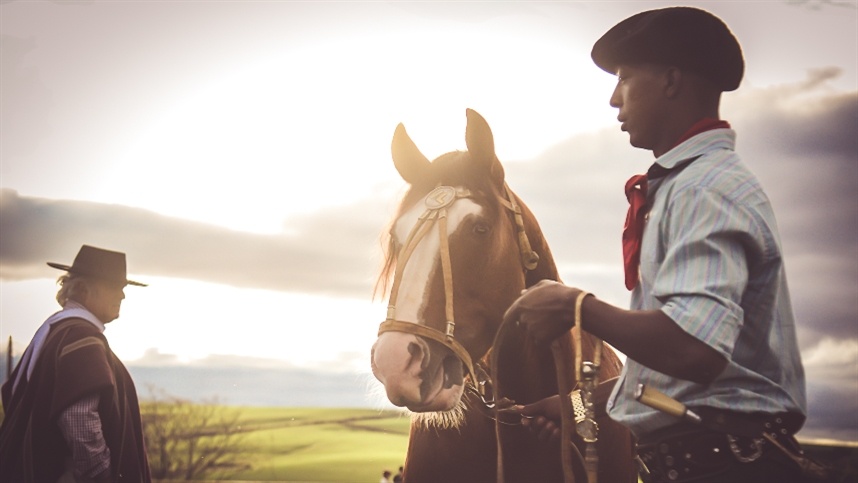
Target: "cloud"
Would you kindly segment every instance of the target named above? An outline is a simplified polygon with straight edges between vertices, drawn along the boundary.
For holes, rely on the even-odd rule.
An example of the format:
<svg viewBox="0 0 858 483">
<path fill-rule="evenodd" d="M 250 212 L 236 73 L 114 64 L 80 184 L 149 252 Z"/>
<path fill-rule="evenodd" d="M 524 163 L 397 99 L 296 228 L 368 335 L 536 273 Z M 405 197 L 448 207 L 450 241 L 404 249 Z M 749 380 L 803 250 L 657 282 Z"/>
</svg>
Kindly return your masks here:
<svg viewBox="0 0 858 483">
<path fill-rule="evenodd" d="M 854 395 L 858 393 L 858 380 L 856 376 L 858 372 L 858 337 L 838 338 L 827 336 L 821 339 L 819 343 L 802 351 L 804 364 L 808 380 L 813 381 L 815 389 L 833 392 L 841 392 L 851 394 L 853 397 L 847 399 L 854 405 Z"/>
<path fill-rule="evenodd" d="M 850 9 L 855 9 L 856 7 L 855 3 L 850 1 L 822 0 L 788 0 L 786 3 L 790 5 L 799 6 L 814 10 L 820 10 L 827 6 L 836 7 L 844 7 Z"/>
<path fill-rule="evenodd" d="M 310 217 L 291 220 L 289 234 L 261 235 L 228 230 L 217 226 L 164 216 L 144 209 L 88 202 L 25 197 L 10 189 L 0 191 L 0 230 L 3 234 L 0 246 L 0 276 L 5 279 L 17 280 L 57 275 L 44 262 L 70 263 L 82 243 L 127 252 L 130 274 L 142 279 L 147 275 L 192 279 L 235 286 L 363 298 L 370 294 L 379 254 L 379 234 L 385 222 L 386 207 L 383 202 L 368 200 L 342 210 L 329 210 Z"/>
<path fill-rule="evenodd" d="M 142 356 L 134 361 L 135 365 L 143 367 L 159 367 L 177 365 L 182 363 L 178 355 L 161 353 L 159 349 L 155 348 L 151 348 L 146 350 Z"/>
<path fill-rule="evenodd" d="M 855 338 L 854 324 L 857 316 L 855 302 L 858 295 L 858 205 L 855 201 L 855 187 L 858 182 L 858 145 L 854 133 L 858 131 L 858 92 L 836 92 L 827 84 L 841 73 L 836 69 L 822 69 L 809 72 L 807 81 L 799 84 L 779 86 L 742 95 L 731 106 L 737 117 L 738 148 L 760 179 L 773 203 L 779 224 L 794 307 L 803 332 L 803 347 L 818 342 L 823 335 Z"/>
</svg>

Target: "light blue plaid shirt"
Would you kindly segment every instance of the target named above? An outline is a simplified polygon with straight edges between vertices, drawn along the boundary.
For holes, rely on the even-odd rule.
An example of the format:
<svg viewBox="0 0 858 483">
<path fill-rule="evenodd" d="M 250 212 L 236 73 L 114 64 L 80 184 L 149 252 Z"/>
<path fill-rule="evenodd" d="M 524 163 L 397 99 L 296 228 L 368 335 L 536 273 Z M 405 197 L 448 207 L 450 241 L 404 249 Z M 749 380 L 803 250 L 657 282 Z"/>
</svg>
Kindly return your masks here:
<svg viewBox="0 0 858 483">
<path fill-rule="evenodd" d="M 660 309 L 684 330 L 724 355 L 729 362 L 723 373 L 709 386 L 671 377 L 628 359 L 608 404 L 610 416 L 628 427 L 638 436 L 678 422 L 675 418 L 647 407 L 634 399 L 635 388 L 639 382 L 657 389 L 690 406 L 707 406 L 743 412 L 795 412 L 806 415 L 805 378 L 797 343 L 792 309 L 785 275 L 780 241 L 772 208 L 757 179 L 734 152 L 735 132 L 730 129 L 715 129 L 696 135 L 657 159 L 655 163 L 669 170 L 692 158 L 699 157 L 682 169 L 649 183 L 648 203 L 650 207 L 643 235 L 639 283 L 632 293 L 631 309 L 636 310 Z"/>
</svg>

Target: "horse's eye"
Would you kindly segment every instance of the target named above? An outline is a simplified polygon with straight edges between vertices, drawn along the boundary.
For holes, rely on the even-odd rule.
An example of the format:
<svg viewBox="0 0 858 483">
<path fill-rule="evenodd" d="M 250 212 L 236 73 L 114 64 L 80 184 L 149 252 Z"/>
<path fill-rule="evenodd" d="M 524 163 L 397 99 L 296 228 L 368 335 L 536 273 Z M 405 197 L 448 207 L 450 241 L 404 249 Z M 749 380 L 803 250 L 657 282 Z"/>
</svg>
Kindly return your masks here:
<svg viewBox="0 0 858 483">
<path fill-rule="evenodd" d="M 479 222 L 474 224 L 473 229 L 473 233 L 474 233 L 478 235 L 483 235 L 487 234 L 490 230 L 490 228 L 487 224 Z"/>
</svg>

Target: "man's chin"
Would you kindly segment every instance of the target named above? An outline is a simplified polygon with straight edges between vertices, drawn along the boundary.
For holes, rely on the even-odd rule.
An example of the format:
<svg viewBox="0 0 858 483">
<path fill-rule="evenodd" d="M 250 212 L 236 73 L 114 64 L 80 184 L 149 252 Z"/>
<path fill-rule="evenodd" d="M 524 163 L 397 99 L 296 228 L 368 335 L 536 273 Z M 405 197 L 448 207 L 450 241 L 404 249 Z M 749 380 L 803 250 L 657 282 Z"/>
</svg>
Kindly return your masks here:
<svg viewBox="0 0 858 483">
<path fill-rule="evenodd" d="M 630 134 L 629 141 L 630 145 L 636 148 L 647 150 L 652 150 L 652 146 L 648 143 L 643 142 Z"/>
</svg>

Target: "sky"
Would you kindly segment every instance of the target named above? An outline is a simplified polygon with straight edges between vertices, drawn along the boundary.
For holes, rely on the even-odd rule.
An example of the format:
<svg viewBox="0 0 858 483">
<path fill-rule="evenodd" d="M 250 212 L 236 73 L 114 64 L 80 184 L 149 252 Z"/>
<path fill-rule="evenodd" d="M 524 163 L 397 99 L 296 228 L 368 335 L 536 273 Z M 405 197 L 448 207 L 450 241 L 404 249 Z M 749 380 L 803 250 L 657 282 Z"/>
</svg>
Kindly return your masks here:
<svg viewBox="0 0 858 483">
<path fill-rule="evenodd" d="M 59 308 L 54 300 L 57 272 L 44 262 L 70 263 L 82 243 L 127 252 L 129 277 L 150 287 L 127 287 L 121 318 L 107 328 L 111 347 L 128 365 L 206 364 L 214 361 L 369 374 L 369 353 L 387 302 L 372 294 L 382 255 L 381 238 L 406 187 L 391 164 L 390 140 L 400 121 L 428 158 L 464 148 L 465 108 L 474 108 L 489 121 L 508 182 L 538 217 L 565 281 L 622 307 L 630 300 L 622 276 L 620 233 L 627 205 L 621 188 L 629 176 L 647 170 L 653 155 L 630 146 L 608 101 L 616 79 L 594 66 L 588 54 L 597 37 L 619 21 L 642 10 L 673 5 L 669 2 L 333 2 L 111 1 L 36 2 L 2 0 L 0 10 L 0 340 L 13 339 L 14 353 L 21 353 L 42 321 Z M 687 2 L 721 16 L 742 43 L 747 72 L 740 88 L 723 96 L 721 114 L 738 132 L 737 149 L 766 188 L 778 217 L 803 360 L 807 371 L 810 411 L 806 434 L 858 441 L 858 206 L 854 195 L 858 177 L 858 6 L 854 1 L 754 1 L 746 2 Z"/>
</svg>

